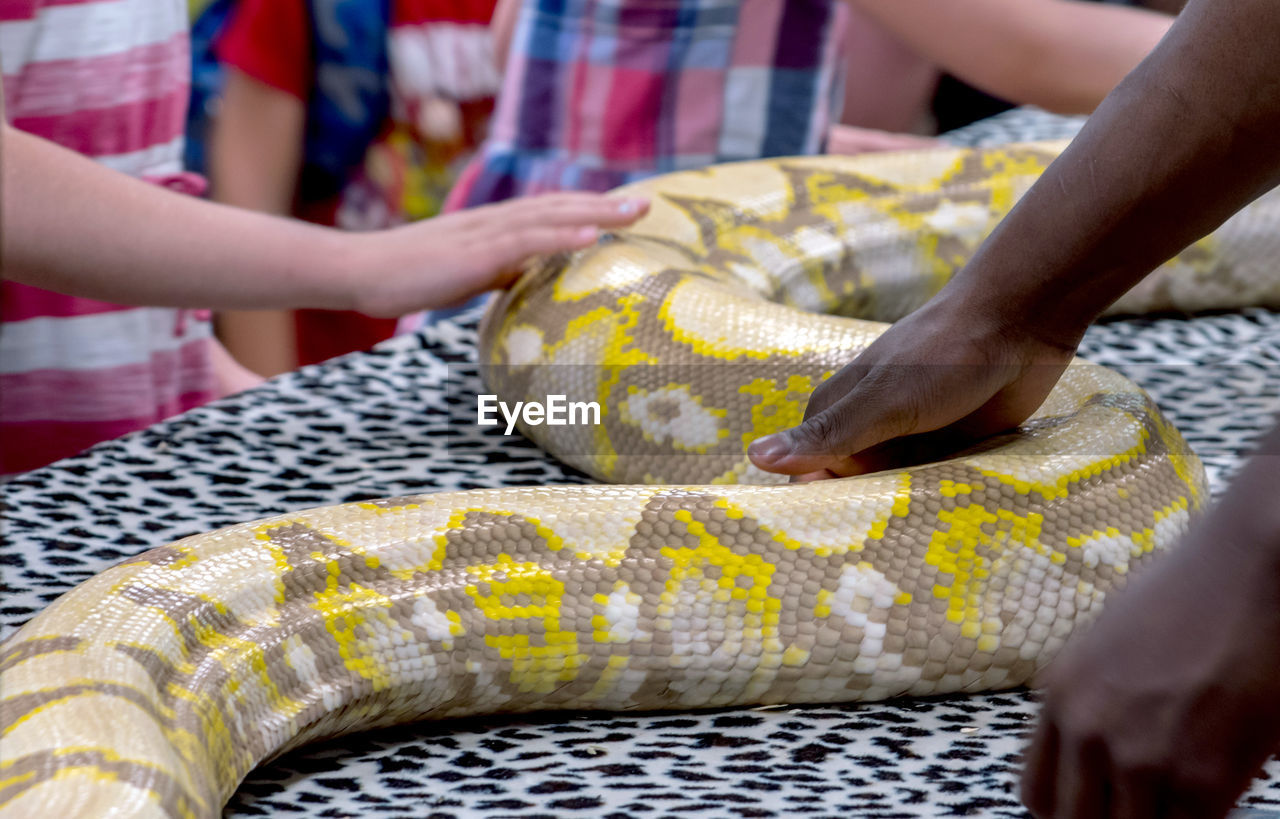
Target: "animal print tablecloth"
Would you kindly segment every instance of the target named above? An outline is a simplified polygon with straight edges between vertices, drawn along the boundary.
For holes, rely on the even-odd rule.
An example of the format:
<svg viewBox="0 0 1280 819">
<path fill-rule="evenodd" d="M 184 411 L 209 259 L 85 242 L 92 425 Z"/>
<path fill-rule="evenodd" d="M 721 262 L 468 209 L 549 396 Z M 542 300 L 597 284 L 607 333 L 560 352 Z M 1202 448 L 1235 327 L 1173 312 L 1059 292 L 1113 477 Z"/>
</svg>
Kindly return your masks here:
<svg viewBox="0 0 1280 819">
<path fill-rule="evenodd" d="M 665 817 L 669 816 L 792 817 L 1023 816 L 1016 795 L 1019 750 L 1035 716 L 1034 698 L 1024 690 L 997 694 L 838 707 L 781 707 L 688 714 L 553 714 L 421 724 L 341 739 L 293 753 L 252 773 L 228 807 L 230 816 L 335 817 Z M 475 326 L 480 312 L 474 310 L 416 336 L 395 339 L 372 351 L 309 368 L 1 485 L 3 537 L 0 547 L 0 639 L 69 587 L 129 555 L 210 528 L 299 508 L 426 491 L 585 481 L 520 438 L 476 426 Z M 1152 393 L 1204 460 L 1216 493 L 1280 407 L 1280 313 L 1253 311 L 1204 317 L 1119 320 L 1096 326 L 1087 335 L 1081 354 L 1122 371 Z M 1079 123 L 1021 110 L 952 135 L 955 142 L 974 144 L 1068 135 Z M 1273 762 L 1240 804 L 1256 816 L 1280 809 L 1280 763 Z"/>
</svg>

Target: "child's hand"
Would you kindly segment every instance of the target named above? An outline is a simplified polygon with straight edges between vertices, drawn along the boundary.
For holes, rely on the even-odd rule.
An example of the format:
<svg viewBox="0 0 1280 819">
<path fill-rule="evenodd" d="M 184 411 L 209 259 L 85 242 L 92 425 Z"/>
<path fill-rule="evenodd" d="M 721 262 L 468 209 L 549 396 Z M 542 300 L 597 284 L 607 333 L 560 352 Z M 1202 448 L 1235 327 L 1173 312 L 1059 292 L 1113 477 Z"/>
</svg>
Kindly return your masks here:
<svg viewBox="0 0 1280 819">
<path fill-rule="evenodd" d="M 829 130 L 826 153 L 849 155 L 871 152 L 917 150 L 939 147 L 945 144 L 936 139 L 905 133 L 899 133 L 842 125 L 832 125 Z"/>
<path fill-rule="evenodd" d="M 454 305 L 486 291 L 511 285 L 529 256 L 587 247 L 598 239 L 599 230 L 627 226 L 648 211 L 648 201 L 583 193 L 561 193 L 519 199 L 442 216 L 383 232 L 353 235 L 352 240 L 357 243 L 354 308 L 371 316 L 394 317 L 419 310 Z"/>
</svg>

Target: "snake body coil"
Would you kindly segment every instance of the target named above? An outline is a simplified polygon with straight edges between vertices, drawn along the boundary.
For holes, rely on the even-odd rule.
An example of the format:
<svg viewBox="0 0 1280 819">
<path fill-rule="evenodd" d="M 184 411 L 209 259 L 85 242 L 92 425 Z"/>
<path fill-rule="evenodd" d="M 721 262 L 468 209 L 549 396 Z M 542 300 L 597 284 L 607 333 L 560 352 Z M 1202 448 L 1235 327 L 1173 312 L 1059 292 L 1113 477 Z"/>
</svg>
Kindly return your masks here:
<svg viewBox="0 0 1280 819">
<path fill-rule="evenodd" d="M 1022 430 L 962 456 L 898 472 L 798 486 L 731 486 L 757 477 L 742 455 L 749 440 L 798 421 L 811 388 L 871 340 L 883 325 L 795 310 L 898 317 L 938 290 L 1060 147 L 1031 145 L 988 151 L 949 150 L 855 159 L 819 158 L 750 163 L 664 177 L 635 187 L 654 196 L 653 213 L 608 243 L 533 270 L 487 319 L 481 353 L 490 386 L 508 402 L 557 394 L 602 405 L 601 425 L 524 430 L 557 457 L 609 481 L 689 484 L 500 489 L 394 498 L 278 516 L 182 540 L 114 566 L 62 597 L 0 646 L 0 816 L 213 816 L 261 760 L 317 738 L 414 719 L 559 708 L 644 709 L 859 700 L 1016 686 L 1030 679 L 1136 564 L 1173 542 L 1206 496 L 1199 462 L 1142 391 L 1113 372 L 1079 362 Z M 1277 234 L 1265 201 L 1178 257 L 1121 306 L 1200 308 L 1277 301 L 1262 237 Z"/>
</svg>

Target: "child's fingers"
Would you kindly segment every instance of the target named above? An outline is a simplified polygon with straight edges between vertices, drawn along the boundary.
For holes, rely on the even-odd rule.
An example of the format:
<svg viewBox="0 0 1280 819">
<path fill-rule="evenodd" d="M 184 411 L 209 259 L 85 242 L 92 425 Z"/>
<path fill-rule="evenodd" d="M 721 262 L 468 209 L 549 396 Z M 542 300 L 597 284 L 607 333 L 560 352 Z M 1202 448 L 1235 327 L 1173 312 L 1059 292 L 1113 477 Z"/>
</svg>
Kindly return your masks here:
<svg viewBox="0 0 1280 819">
<path fill-rule="evenodd" d="M 519 199 L 496 206 L 493 212 L 482 216 L 495 220 L 494 225 L 509 229 L 538 226 L 561 227 L 592 225 L 611 227 L 629 224 L 648 210 L 648 200 L 634 197 L 612 197 L 595 194 L 573 193 L 561 193 Z M 482 209 L 477 209 L 476 214 L 480 215 Z"/>
<path fill-rule="evenodd" d="M 489 241 L 475 259 L 476 268 L 485 278 L 478 290 L 505 289 L 516 283 L 522 272 L 524 262 L 532 256 L 582 248 L 590 245 L 598 239 L 600 231 L 593 225 L 583 226 L 575 225 L 567 227 L 530 227 L 508 232 Z"/>
<path fill-rule="evenodd" d="M 496 272 L 515 270 L 529 256 L 582 248 L 588 246 L 597 240 L 600 231 L 593 225 L 571 225 L 562 227 L 547 226 L 527 227 L 510 230 L 495 238 L 485 251 L 484 266 Z"/>
<path fill-rule="evenodd" d="M 524 201 L 525 208 L 521 220 L 530 225 L 542 225 L 562 227 L 589 225 L 599 225 L 605 227 L 622 226 L 632 222 L 648 211 L 649 203 L 647 199 L 631 197 L 615 197 L 575 194 L 558 194 L 553 196 L 532 198 Z"/>
</svg>

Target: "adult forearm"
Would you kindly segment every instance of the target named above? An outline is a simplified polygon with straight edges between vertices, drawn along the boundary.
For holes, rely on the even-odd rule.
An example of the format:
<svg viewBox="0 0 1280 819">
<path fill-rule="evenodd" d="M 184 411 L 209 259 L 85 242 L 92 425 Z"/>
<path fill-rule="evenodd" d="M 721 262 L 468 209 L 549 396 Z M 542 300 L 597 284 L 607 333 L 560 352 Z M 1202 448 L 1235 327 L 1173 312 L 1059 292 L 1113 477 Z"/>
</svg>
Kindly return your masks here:
<svg viewBox="0 0 1280 819">
<path fill-rule="evenodd" d="M 46 288 L 126 304 L 224 309 L 306 307 L 349 309 L 351 288 L 344 279 L 354 267 L 349 258 L 351 249 L 335 232 L 302 223 L 201 201 L 133 180 L 49 143 L 5 126 L 5 161 L 0 171 L 0 186 L 7 238 L 0 253 L 5 278 Z"/>
<path fill-rule="evenodd" d="M 1272 0 L 1237 0 L 1229 3 L 1194 2 L 1154 53 L 1107 99 L 1075 140 L 1002 223 L 946 291 L 986 314 L 1053 342 L 1073 345 L 1090 321 L 1153 268 L 1225 221 L 1233 212 L 1280 181 L 1280 145 L 1274 140 L 1280 121 L 1280 6 Z"/>
</svg>

